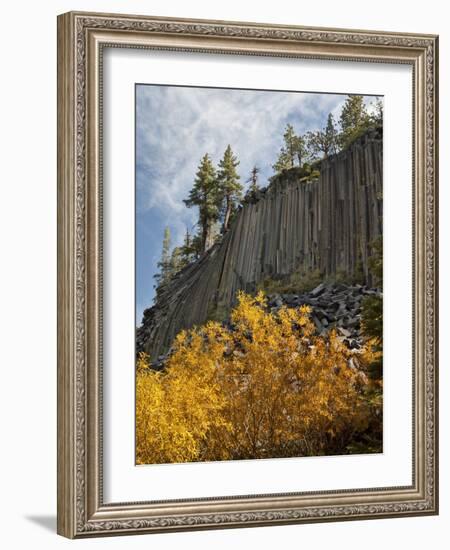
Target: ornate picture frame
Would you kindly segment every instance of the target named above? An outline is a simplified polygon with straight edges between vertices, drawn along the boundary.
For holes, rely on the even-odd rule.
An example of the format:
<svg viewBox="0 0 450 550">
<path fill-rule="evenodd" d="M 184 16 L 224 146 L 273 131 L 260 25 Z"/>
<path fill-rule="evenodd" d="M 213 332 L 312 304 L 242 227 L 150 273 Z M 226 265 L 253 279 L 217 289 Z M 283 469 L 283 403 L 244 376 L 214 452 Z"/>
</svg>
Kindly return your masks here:
<svg viewBox="0 0 450 550">
<path fill-rule="evenodd" d="M 249 23 L 71 12 L 58 16 L 58 533 L 69 538 L 204 529 L 426 515 L 438 514 L 438 341 L 437 321 L 438 249 L 438 37 L 431 35 L 346 30 Z M 105 48 L 130 48 L 224 54 L 402 64 L 410 65 L 413 77 L 413 183 L 413 330 L 413 356 L 412 485 L 400 486 L 228 497 L 155 501 L 150 493 L 146 502 L 105 502 L 103 496 L 103 338 L 103 263 L 102 188 L 103 184 L 102 121 L 103 52 Z"/>
</svg>

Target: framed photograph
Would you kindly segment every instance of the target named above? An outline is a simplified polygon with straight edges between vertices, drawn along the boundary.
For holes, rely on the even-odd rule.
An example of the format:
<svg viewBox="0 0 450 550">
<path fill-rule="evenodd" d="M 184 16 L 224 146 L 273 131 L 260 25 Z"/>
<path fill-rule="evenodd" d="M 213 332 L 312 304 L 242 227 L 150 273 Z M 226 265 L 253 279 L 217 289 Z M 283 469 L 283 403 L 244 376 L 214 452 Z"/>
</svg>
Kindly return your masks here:
<svg viewBox="0 0 450 550">
<path fill-rule="evenodd" d="M 95 536 L 438 514 L 437 323 L 437 191 L 438 41 L 437 36 L 246 23 L 70 12 L 58 17 L 58 533 L 71 538 Z"/>
</svg>

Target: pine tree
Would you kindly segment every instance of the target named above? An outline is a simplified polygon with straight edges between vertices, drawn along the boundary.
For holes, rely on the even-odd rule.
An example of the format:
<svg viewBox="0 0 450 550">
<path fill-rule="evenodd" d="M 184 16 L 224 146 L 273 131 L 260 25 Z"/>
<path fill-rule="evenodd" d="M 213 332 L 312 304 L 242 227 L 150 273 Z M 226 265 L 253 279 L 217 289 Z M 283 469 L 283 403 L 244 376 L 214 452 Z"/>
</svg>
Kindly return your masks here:
<svg viewBox="0 0 450 550">
<path fill-rule="evenodd" d="M 273 166 L 274 170 L 278 173 L 283 171 L 294 167 L 295 156 L 294 151 L 294 145 L 295 135 L 293 127 L 291 124 L 287 124 L 285 132 L 283 136 L 284 143 L 280 150 L 280 152 L 277 161 Z"/>
<path fill-rule="evenodd" d="M 290 169 L 294 166 L 296 157 L 295 153 L 296 145 L 296 136 L 292 125 L 288 123 L 283 137 L 284 139 L 285 149 Z"/>
<path fill-rule="evenodd" d="M 201 252 L 199 248 L 200 241 L 199 237 L 191 234 L 186 226 L 186 230 L 183 243 L 181 247 L 181 259 L 183 266 L 187 265 L 198 259 Z"/>
<path fill-rule="evenodd" d="M 306 160 L 308 153 L 306 145 L 306 141 L 304 136 L 299 135 L 295 137 L 293 143 L 293 148 L 294 154 L 297 160 L 298 166 L 301 167 Z"/>
<path fill-rule="evenodd" d="M 222 202 L 223 214 L 223 232 L 228 229 L 231 216 L 235 212 L 237 205 L 242 198 L 242 192 L 243 188 L 238 174 L 236 169 L 239 164 L 237 158 L 233 153 L 230 145 L 228 145 L 225 151 L 222 159 L 219 163 L 218 172 L 218 183 L 220 198 Z"/>
<path fill-rule="evenodd" d="M 258 175 L 260 171 L 258 167 L 255 165 L 252 169 L 250 175 L 251 176 L 247 179 L 247 183 L 250 183 L 249 190 L 251 193 L 255 194 L 259 190 L 258 179 Z"/>
<path fill-rule="evenodd" d="M 161 258 L 157 265 L 159 272 L 154 275 L 157 284 L 155 285 L 158 287 L 165 283 L 169 281 L 172 273 L 171 264 L 171 257 L 170 253 L 171 239 L 170 229 L 167 225 L 164 230 L 164 234 L 163 238 Z"/>
<path fill-rule="evenodd" d="M 170 259 L 171 271 L 171 277 L 175 276 L 181 269 L 187 265 L 184 259 L 183 255 L 183 251 L 182 247 L 174 247 L 172 251 Z"/>
<path fill-rule="evenodd" d="M 284 143 L 280 151 L 277 161 L 273 166 L 275 172 L 279 173 L 285 170 L 293 168 L 295 165 L 302 166 L 303 163 L 307 154 L 306 143 L 304 137 L 296 135 L 293 127 L 291 124 L 287 124 L 285 132 L 283 136 Z"/>
<path fill-rule="evenodd" d="M 372 125 L 370 116 L 364 104 L 363 96 L 359 95 L 351 95 L 353 96 L 348 96 L 342 109 L 339 122 L 341 129 L 340 140 L 342 148 L 348 147 L 352 142 L 360 136 Z"/>
<path fill-rule="evenodd" d="M 192 247 L 192 238 L 189 231 L 188 227 L 186 227 L 186 230 L 182 247 L 181 246 L 182 252 L 182 257 L 183 261 L 186 265 L 192 261 L 193 252 Z"/>
<path fill-rule="evenodd" d="M 183 201 L 189 207 L 197 206 L 199 210 L 199 219 L 198 223 L 201 233 L 201 252 L 204 253 L 212 246 L 213 242 L 212 230 L 214 223 L 219 219 L 220 213 L 220 197 L 215 169 L 207 152 L 201 160 L 194 183 L 188 198 Z"/>
<path fill-rule="evenodd" d="M 336 154 L 338 147 L 338 133 L 333 115 L 332 113 L 329 113 L 327 120 L 327 125 L 325 130 L 325 134 L 329 145 L 329 150 L 326 154 Z"/>
<path fill-rule="evenodd" d="M 326 127 L 321 130 L 310 132 L 307 135 L 307 139 L 308 149 L 312 157 L 317 157 L 317 155 L 322 154 L 325 159 L 331 154 L 335 154 L 337 152 L 338 144 L 338 133 L 335 124 L 333 115 L 329 113 Z"/>
<path fill-rule="evenodd" d="M 374 125 L 378 126 L 382 126 L 383 122 L 383 100 L 379 97 L 378 96 L 375 100 L 374 108 L 374 112 L 371 116 Z"/>
<path fill-rule="evenodd" d="M 273 166 L 273 168 L 276 173 L 280 173 L 293 167 L 292 159 L 291 159 L 284 146 L 280 149 L 280 152 L 278 158 L 276 162 Z"/>
</svg>

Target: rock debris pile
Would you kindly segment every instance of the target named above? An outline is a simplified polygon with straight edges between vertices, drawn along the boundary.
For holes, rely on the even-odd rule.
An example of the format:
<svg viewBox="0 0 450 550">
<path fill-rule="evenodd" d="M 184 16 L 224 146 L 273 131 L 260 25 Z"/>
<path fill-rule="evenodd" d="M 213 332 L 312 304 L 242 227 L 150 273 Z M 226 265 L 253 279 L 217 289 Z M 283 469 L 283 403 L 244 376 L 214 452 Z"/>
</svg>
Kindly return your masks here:
<svg viewBox="0 0 450 550">
<path fill-rule="evenodd" d="M 370 296 L 382 297 L 382 291 L 377 288 L 371 288 L 360 284 L 350 285 L 342 283 L 321 283 L 311 291 L 302 293 L 280 294 L 276 293 L 267 295 L 267 305 L 271 313 L 275 313 L 283 306 L 291 308 L 307 305 L 311 306 L 311 317 L 316 327 L 317 334 L 324 336 L 330 329 L 335 329 L 341 340 L 352 350 L 358 350 L 362 347 L 363 341 L 361 326 L 362 303 L 365 297 Z M 152 368 L 156 370 L 162 370 L 167 359 L 170 355 L 171 349 L 166 353 L 158 356 L 152 363 Z M 230 325 L 230 321 L 224 321 L 225 325 Z"/>
</svg>

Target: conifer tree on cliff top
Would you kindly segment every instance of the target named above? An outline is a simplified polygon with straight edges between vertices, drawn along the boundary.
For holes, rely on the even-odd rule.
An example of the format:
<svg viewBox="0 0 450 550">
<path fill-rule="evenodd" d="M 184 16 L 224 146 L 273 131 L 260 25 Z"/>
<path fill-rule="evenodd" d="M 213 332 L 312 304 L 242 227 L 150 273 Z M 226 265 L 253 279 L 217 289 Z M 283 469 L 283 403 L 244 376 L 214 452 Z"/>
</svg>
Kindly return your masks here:
<svg viewBox="0 0 450 550">
<path fill-rule="evenodd" d="M 340 136 L 340 144 L 342 148 L 348 147 L 352 142 L 363 134 L 369 127 L 373 126 L 373 123 L 364 103 L 364 98 L 360 95 L 353 95 L 347 97 L 347 98 L 342 109 L 339 121 L 341 130 Z"/>
<path fill-rule="evenodd" d="M 291 168 L 297 165 L 301 167 L 305 160 L 307 153 L 305 138 L 302 136 L 296 135 L 293 126 L 288 123 L 283 136 L 284 143 L 280 150 L 278 158 L 276 162 L 273 166 L 274 171 L 278 173 Z"/>
<path fill-rule="evenodd" d="M 259 189 L 258 179 L 258 175 L 260 171 L 260 169 L 255 165 L 252 169 L 250 175 L 251 176 L 247 179 L 247 183 L 250 183 L 249 190 L 252 193 L 256 193 Z"/>
<path fill-rule="evenodd" d="M 338 149 L 338 133 L 335 124 L 333 115 L 330 113 L 327 119 L 327 123 L 326 127 L 318 131 L 308 132 L 307 139 L 309 151 L 312 157 L 317 157 L 317 155 L 322 154 L 324 159 L 336 153 Z"/>
<path fill-rule="evenodd" d="M 171 240 L 170 228 L 166 225 L 164 232 L 161 257 L 157 265 L 159 269 L 158 273 L 154 275 L 156 282 L 157 287 L 165 283 L 170 279 L 171 275 L 171 258 L 170 254 Z"/>
<path fill-rule="evenodd" d="M 214 241 L 213 228 L 220 215 L 220 197 L 216 172 L 208 153 L 206 153 L 201 160 L 196 175 L 193 186 L 190 191 L 189 197 L 183 201 L 187 207 L 198 206 L 199 214 L 198 224 L 200 229 L 201 243 L 201 252 L 204 253 L 211 247 Z"/>
<path fill-rule="evenodd" d="M 239 163 L 229 144 L 225 151 L 222 159 L 219 163 L 218 170 L 218 187 L 222 210 L 223 218 L 223 230 L 226 231 L 228 229 L 231 216 L 235 211 L 242 197 L 243 185 L 239 182 L 240 178 L 236 169 Z"/>
</svg>

